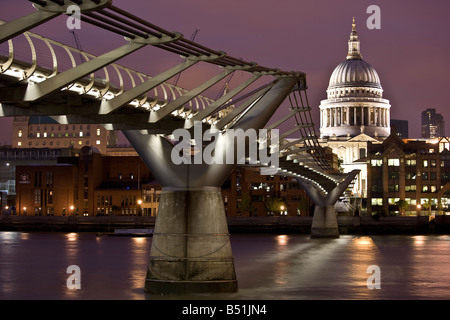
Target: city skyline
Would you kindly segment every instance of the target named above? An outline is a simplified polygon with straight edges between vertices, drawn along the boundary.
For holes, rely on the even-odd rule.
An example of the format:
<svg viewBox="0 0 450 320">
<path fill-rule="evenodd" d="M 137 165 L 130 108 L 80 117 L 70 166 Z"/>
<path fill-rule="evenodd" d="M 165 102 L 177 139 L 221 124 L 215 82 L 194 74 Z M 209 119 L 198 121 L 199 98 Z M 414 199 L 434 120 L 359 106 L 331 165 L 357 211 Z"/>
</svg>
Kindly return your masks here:
<svg viewBox="0 0 450 320">
<path fill-rule="evenodd" d="M 366 22 L 371 15 L 365 12 L 372 3 L 356 1 L 337 3 L 330 1 L 308 1 L 302 4 L 294 1 L 284 1 L 276 4 L 268 1 L 247 1 L 236 6 L 232 1 L 217 3 L 205 1 L 166 2 L 158 0 L 151 3 L 115 0 L 114 4 L 166 29 L 181 32 L 187 39 L 196 32 L 195 41 L 211 48 L 225 51 L 231 55 L 266 66 L 288 71 L 293 70 L 307 73 L 309 103 L 313 110 L 312 115 L 317 129 L 319 124 L 319 104 L 326 96 L 326 90 L 331 73 L 337 64 L 345 60 L 348 36 L 351 30 L 352 17 L 355 17 L 363 58 L 378 71 L 384 91 L 382 95 L 391 101 L 391 119 L 409 120 L 410 138 L 421 138 L 420 115 L 423 110 L 433 107 L 447 119 L 450 111 L 446 106 L 445 69 L 450 50 L 448 42 L 444 41 L 445 31 L 450 29 L 450 24 L 445 15 L 450 3 L 436 0 L 433 5 L 419 1 L 401 1 L 378 4 L 381 10 L 381 29 L 368 30 Z M 115 47 L 116 43 L 105 37 L 92 37 L 88 27 L 77 31 L 83 50 L 95 54 L 103 53 Z M 75 47 L 74 39 L 68 29 L 62 27 L 65 17 L 60 17 L 54 21 L 31 30 Z M 29 1 L 6 1 L 0 20 L 11 20 L 34 11 Z M 135 54 L 124 65 L 152 74 L 156 72 L 145 55 Z M 9 143 L 11 132 L 10 119 L 2 119 L 1 144 Z M 190 78 L 181 76 L 179 86 L 189 87 Z M 177 61 L 177 55 L 167 57 L 167 65 L 174 65 Z"/>
</svg>

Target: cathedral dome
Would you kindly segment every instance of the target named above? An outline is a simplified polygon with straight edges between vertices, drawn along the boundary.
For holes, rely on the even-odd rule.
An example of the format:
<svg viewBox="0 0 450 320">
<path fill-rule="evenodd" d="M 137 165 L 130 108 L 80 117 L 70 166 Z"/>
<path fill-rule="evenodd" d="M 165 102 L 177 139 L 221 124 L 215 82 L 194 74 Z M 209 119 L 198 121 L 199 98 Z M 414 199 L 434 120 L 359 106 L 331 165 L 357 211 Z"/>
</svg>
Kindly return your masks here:
<svg viewBox="0 0 450 320">
<path fill-rule="evenodd" d="M 327 99 L 321 101 L 320 107 L 320 137 L 354 137 L 362 133 L 372 137 L 385 137 L 390 135 L 390 106 L 389 101 L 383 98 L 383 91 L 378 73 L 370 64 L 363 60 L 360 50 L 360 43 L 356 29 L 354 19 L 348 43 L 348 51 L 346 60 L 338 65 L 333 71 L 330 78 L 327 93 Z"/>
<path fill-rule="evenodd" d="M 347 60 L 339 64 L 333 71 L 329 81 L 329 89 L 332 89 L 336 87 L 369 87 L 374 88 L 381 89 L 380 79 L 375 69 L 368 63 L 361 59 L 347 59 Z"/>
</svg>

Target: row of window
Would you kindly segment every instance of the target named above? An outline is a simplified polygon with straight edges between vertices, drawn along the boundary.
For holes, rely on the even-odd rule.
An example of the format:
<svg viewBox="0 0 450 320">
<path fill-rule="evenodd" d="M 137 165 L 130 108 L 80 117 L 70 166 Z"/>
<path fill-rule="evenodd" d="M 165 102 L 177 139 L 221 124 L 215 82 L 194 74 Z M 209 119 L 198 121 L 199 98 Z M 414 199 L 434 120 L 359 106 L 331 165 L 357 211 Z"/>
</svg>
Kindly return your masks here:
<svg viewBox="0 0 450 320">
<path fill-rule="evenodd" d="M 422 180 L 436 180 L 437 178 L 437 173 L 435 172 L 422 172 Z M 406 172 L 405 174 L 405 178 L 408 180 L 416 180 L 417 174 L 414 172 Z M 399 179 L 400 173 L 398 172 L 388 172 L 388 178 L 391 179 Z M 442 179 L 446 179 L 445 178 L 447 175 L 442 174 Z"/>
<path fill-rule="evenodd" d="M 97 196 L 97 206 L 105 207 L 109 207 L 113 206 L 112 200 L 112 196 Z M 140 204 L 136 201 L 136 196 L 122 196 L 121 199 L 121 205 L 124 206 L 136 206 L 136 204 Z M 148 196 L 144 196 L 144 202 L 159 202 L 160 195 L 153 195 L 153 197 L 150 196 L 152 195 L 146 195 Z"/>
<path fill-rule="evenodd" d="M 422 160 L 422 167 L 426 168 L 429 167 L 436 167 L 437 163 L 436 159 L 426 159 Z M 388 159 L 388 166 L 400 166 L 400 159 L 394 159 Z M 371 166 L 382 166 L 383 164 L 383 160 L 381 159 L 372 159 L 371 162 Z M 406 166 L 416 166 L 417 161 L 414 159 L 407 159 L 405 162 Z M 441 162 L 441 167 L 444 167 L 444 161 Z"/>
<path fill-rule="evenodd" d="M 85 137 L 90 137 L 90 133 L 89 132 L 67 133 L 62 133 L 54 134 L 56 133 L 47 134 L 47 132 L 42 133 L 42 134 L 39 132 L 35 133 L 37 134 L 29 133 L 28 137 L 31 138 L 49 138 L 47 137 L 54 138 L 60 138 L 79 137 L 77 136 L 82 137 L 87 136 Z M 20 134 L 19 137 L 21 137 Z"/>
<path fill-rule="evenodd" d="M 381 96 L 380 92 L 378 91 L 366 89 L 358 89 L 354 90 L 354 89 L 349 90 L 349 89 L 344 90 L 340 89 L 342 90 L 337 90 L 329 91 L 329 96 L 332 97 L 339 97 L 345 94 L 349 94 L 350 93 L 354 94 L 355 93 L 360 94 L 358 93 L 364 94 L 362 93 L 368 94 L 379 97 Z"/>
<path fill-rule="evenodd" d="M 437 204 L 437 199 L 433 198 L 432 199 L 426 198 L 422 198 L 418 199 L 414 198 L 405 198 L 404 200 L 410 205 L 414 205 L 428 203 L 431 199 L 431 203 L 435 205 Z M 371 201 L 371 205 L 374 206 L 378 206 L 376 205 L 382 206 L 383 204 L 383 198 L 372 198 Z M 387 198 L 389 206 L 390 205 L 394 205 L 401 199 L 399 198 Z M 442 203 L 444 204 L 449 200 L 442 199 Z"/>
<path fill-rule="evenodd" d="M 422 193 L 426 193 L 430 192 L 432 193 L 437 192 L 438 189 L 436 185 L 422 185 Z M 389 184 L 388 189 L 389 192 L 398 192 L 399 190 L 399 185 L 397 184 Z M 417 190 L 417 186 L 414 184 L 412 185 L 405 185 L 405 191 L 407 192 L 411 191 L 415 191 Z M 378 187 L 377 189 L 375 185 L 372 189 L 372 191 L 378 191 Z"/>
<path fill-rule="evenodd" d="M 23 144 L 22 141 L 18 141 L 16 145 L 20 147 L 24 145 Z M 85 145 L 91 145 L 91 141 L 87 140 L 85 141 Z M 72 146 L 76 144 L 74 140 L 70 141 L 70 145 Z M 101 140 L 96 140 L 96 145 L 100 145 L 101 144 Z M 46 147 L 47 143 L 48 142 L 44 141 L 43 141 L 41 145 Z M 48 144 L 49 146 L 53 146 L 55 142 L 51 141 Z M 29 141 L 27 145 L 31 147 L 33 144 L 33 142 Z M 83 143 L 80 139 L 77 143 L 81 146 Z M 62 142 L 58 141 L 56 143 L 57 146 L 60 146 Z M 39 142 L 35 142 L 35 145 L 36 147 L 40 145 L 40 143 Z M 69 144 L 66 140 L 63 145 L 68 146 Z"/>
<path fill-rule="evenodd" d="M 429 192 L 434 193 L 438 191 L 438 187 L 435 185 L 422 185 L 421 188 L 421 192 L 423 193 L 427 193 Z M 408 192 L 413 192 L 417 191 L 417 187 L 414 183 L 410 185 L 405 185 L 405 191 Z M 388 187 L 388 191 L 391 192 L 399 192 L 399 185 L 397 184 L 389 184 Z M 372 192 L 376 193 L 377 192 L 382 192 L 382 187 L 377 185 L 372 186 Z"/>
<path fill-rule="evenodd" d="M 383 198 L 372 198 L 371 201 L 371 205 L 374 206 L 378 205 L 382 206 L 383 204 Z M 407 201 L 407 203 L 411 205 L 415 205 L 417 204 L 417 200 L 413 198 L 405 198 L 405 201 Z M 399 198 L 388 198 L 388 204 L 393 205 L 394 205 L 401 199 Z"/>
<path fill-rule="evenodd" d="M 101 129 L 97 127 L 96 132 L 97 136 L 100 136 L 101 134 Z M 23 133 L 21 129 L 19 127 L 18 136 L 18 137 L 22 137 Z M 44 137 L 48 136 L 47 135 L 47 128 L 48 127 L 44 126 Z M 83 132 L 83 125 L 79 125 L 81 126 L 79 127 L 80 133 Z M 65 131 L 67 131 L 69 130 L 69 126 L 67 124 L 65 127 Z M 37 127 L 37 134 L 40 134 L 40 127 Z M 72 130 L 75 131 L 77 130 L 75 125 L 73 125 Z M 33 131 L 33 127 L 29 127 L 29 132 Z M 90 129 L 90 124 L 89 126 L 88 124 L 86 129 L 89 131 Z M 51 127 L 51 131 L 54 131 L 54 127 L 52 125 Z M 61 126 L 58 126 L 58 131 L 61 131 Z"/>
</svg>

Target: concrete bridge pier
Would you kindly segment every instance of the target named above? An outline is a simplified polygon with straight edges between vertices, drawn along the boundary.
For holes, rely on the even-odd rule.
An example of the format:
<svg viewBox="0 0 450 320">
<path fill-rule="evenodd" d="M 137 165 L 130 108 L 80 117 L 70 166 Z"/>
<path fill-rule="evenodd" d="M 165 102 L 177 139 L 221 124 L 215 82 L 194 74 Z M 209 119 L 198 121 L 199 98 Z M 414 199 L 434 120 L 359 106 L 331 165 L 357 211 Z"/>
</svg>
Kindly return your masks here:
<svg viewBox="0 0 450 320">
<path fill-rule="evenodd" d="M 151 251 L 145 285 L 145 291 L 151 293 L 161 293 L 180 294 L 210 292 L 234 292 L 238 290 L 233 258 L 222 196 L 220 188 L 214 187 L 201 187 L 192 189 L 170 188 L 164 188 L 161 195 L 158 213 L 153 236 Z"/>
<path fill-rule="evenodd" d="M 334 205 L 342 194 L 347 188 L 348 186 L 360 171 L 361 170 L 354 170 L 349 173 L 345 180 L 340 183 L 324 197 L 315 187 L 298 177 L 297 180 L 307 193 L 315 205 L 315 207 L 311 229 L 311 238 L 339 238 L 339 230 L 337 220 L 336 211 Z"/>
<path fill-rule="evenodd" d="M 330 205 L 317 205 L 316 203 L 315 207 L 311 229 L 311 237 L 316 238 L 330 238 L 334 237 L 337 238 L 340 236 L 334 204 Z"/>
<path fill-rule="evenodd" d="M 145 291 L 152 294 L 164 294 L 179 295 L 197 293 L 232 293 L 237 291 L 237 282 L 226 217 L 220 186 L 235 165 L 228 165 L 174 164 L 171 158 L 172 144 L 160 135 L 142 133 L 138 131 L 124 131 L 127 138 L 140 153 L 143 160 L 147 163 L 163 186 L 153 236 L 145 284 Z"/>
</svg>

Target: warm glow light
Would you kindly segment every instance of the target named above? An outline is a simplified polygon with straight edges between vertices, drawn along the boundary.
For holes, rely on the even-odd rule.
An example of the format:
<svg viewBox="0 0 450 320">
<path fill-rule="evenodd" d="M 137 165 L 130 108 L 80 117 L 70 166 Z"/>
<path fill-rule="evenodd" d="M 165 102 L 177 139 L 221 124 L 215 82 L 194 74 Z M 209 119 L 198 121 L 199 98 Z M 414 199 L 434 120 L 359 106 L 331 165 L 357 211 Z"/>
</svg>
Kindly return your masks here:
<svg viewBox="0 0 450 320">
<path fill-rule="evenodd" d="M 70 210 L 73 210 L 74 208 L 74 206 L 72 204 L 70 207 Z"/>
<path fill-rule="evenodd" d="M 140 199 L 136 202 L 140 205 L 142 204 L 142 200 Z"/>
<path fill-rule="evenodd" d="M 78 237 L 77 233 L 70 233 L 66 234 L 66 236 L 67 240 L 72 241 L 76 241 Z"/>
<path fill-rule="evenodd" d="M 283 205 L 279 208 L 283 211 L 285 210 L 285 207 Z"/>
<path fill-rule="evenodd" d="M 364 236 L 362 237 L 356 237 L 352 239 L 357 246 L 361 248 L 364 247 L 370 247 L 374 245 L 373 241 L 370 237 L 366 237 Z"/>
<path fill-rule="evenodd" d="M 427 239 L 423 236 L 417 236 L 413 237 L 414 239 L 414 244 L 417 245 L 424 245 L 425 243 L 425 239 Z"/>
<path fill-rule="evenodd" d="M 286 235 L 278 235 L 276 239 L 277 239 L 278 246 L 279 245 L 287 245 L 288 241 L 288 236 Z"/>
</svg>

